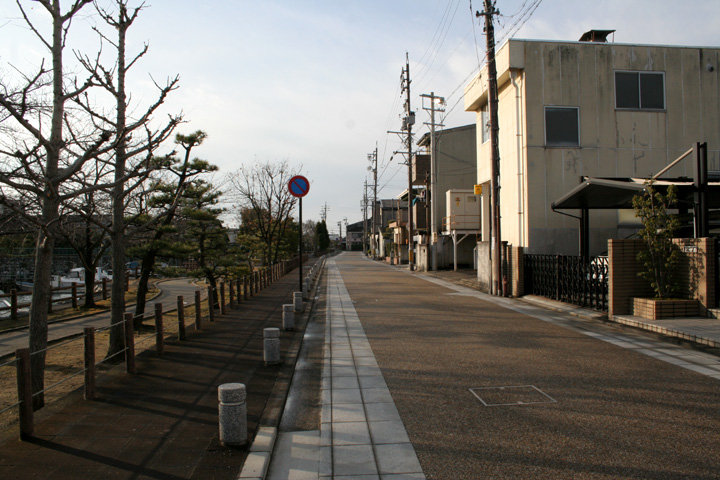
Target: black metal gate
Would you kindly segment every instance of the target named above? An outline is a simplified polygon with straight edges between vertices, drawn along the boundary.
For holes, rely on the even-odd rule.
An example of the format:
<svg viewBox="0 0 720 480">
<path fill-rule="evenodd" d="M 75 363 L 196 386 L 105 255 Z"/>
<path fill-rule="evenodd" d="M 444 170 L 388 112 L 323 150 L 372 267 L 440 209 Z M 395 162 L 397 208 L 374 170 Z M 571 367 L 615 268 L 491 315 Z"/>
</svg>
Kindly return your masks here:
<svg viewBox="0 0 720 480">
<path fill-rule="evenodd" d="M 525 293 L 536 295 L 584 307 L 602 311 L 608 311 L 608 260 L 607 256 L 590 257 L 551 255 L 529 255 L 524 255 Z"/>
</svg>

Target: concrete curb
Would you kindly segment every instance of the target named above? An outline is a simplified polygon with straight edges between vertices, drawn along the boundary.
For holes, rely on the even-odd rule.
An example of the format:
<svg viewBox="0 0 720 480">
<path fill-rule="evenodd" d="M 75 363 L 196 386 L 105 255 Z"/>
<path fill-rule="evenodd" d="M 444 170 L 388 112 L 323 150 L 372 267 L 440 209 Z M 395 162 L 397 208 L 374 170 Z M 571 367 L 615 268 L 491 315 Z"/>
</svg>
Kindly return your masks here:
<svg viewBox="0 0 720 480">
<path fill-rule="evenodd" d="M 526 295 L 514 299 L 550 310 L 566 314 L 586 320 L 599 321 L 608 321 L 608 316 L 606 312 L 595 311 L 553 300 L 546 299 L 532 295 Z"/>
<path fill-rule="evenodd" d="M 620 324 L 652 332 L 669 337 L 675 338 L 700 345 L 715 348 L 720 347 L 717 341 L 713 339 L 701 336 L 689 334 L 676 329 L 665 327 L 645 321 L 639 317 L 612 316 L 611 321 Z M 706 317 L 702 317 L 704 321 Z"/>
<path fill-rule="evenodd" d="M 274 385 L 269 399 L 263 411 L 259 424 L 258 432 L 249 448 L 249 452 L 237 479 L 241 480 L 265 480 L 277 438 L 277 429 L 284 409 L 299 353 L 303 341 L 305 328 L 314 309 L 316 293 L 325 268 L 325 259 L 322 258 L 319 272 L 316 277 L 306 303 L 302 312 L 296 312 L 296 326 L 298 313 L 302 314 L 303 329 L 296 329 L 296 334 L 285 358 L 282 369 Z"/>
</svg>

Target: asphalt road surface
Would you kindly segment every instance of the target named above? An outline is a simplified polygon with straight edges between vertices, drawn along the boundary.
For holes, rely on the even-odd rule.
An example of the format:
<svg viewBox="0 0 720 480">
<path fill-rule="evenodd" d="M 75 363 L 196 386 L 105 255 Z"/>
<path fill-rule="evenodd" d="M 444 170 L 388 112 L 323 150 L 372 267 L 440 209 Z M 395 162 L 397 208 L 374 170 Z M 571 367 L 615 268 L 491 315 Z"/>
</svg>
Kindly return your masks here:
<svg viewBox="0 0 720 480">
<path fill-rule="evenodd" d="M 597 338 L 595 333 L 552 322 L 554 313 L 527 314 L 478 294 L 430 282 L 420 276 L 368 260 L 359 255 L 342 254 L 335 259 L 427 479 L 606 479 L 629 478 L 660 479 L 720 479 L 720 381 Z M 661 341 L 647 337 L 645 351 L 663 350 Z"/>
<path fill-rule="evenodd" d="M 178 295 L 183 295 L 185 303 L 193 302 L 196 288 L 189 279 L 171 279 L 157 284 L 161 291 L 160 295 L 148 302 L 146 311 L 151 313 L 155 303 L 159 302 L 163 303 L 163 311 L 175 310 Z M 110 324 L 110 311 L 83 316 L 49 325 L 48 341 L 53 341 L 81 333 L 84 327 L 93 326 L 97 328 L 106 327 Z M 19 348 L 28 347 L 27 329 L 0 333 L 0 357 L 13 354 Z"/>
</svg>

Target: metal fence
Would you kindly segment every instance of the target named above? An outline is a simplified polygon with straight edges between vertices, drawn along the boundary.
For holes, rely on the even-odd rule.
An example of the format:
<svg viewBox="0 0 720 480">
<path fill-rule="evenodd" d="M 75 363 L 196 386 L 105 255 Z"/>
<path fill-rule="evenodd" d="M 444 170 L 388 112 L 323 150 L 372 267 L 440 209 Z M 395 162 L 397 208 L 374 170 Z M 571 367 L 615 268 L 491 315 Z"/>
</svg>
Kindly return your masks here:
<svg viewBox="0 0 720 480">
<path fill-rule="evenodd" d="M 525 285 L 525 293 L 536 295 L 576 305 L 601 311 L 608 311 L 608 289 L 609 269 L 608 256 L 588 257 L 553 255 L 526 255 L 524 257 Z"/>
</svg>

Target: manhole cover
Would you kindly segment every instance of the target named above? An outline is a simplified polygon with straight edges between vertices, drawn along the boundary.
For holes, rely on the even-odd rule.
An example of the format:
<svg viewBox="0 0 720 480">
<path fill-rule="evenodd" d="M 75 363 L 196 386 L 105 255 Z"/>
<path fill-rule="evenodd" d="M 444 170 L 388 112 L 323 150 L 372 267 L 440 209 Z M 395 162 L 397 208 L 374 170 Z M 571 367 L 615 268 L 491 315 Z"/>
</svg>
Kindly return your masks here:
<svg viewBox="0 0 720 480">
<path fill-rule="evenodd" d="M 469 389 L 478 400 L 486 407 L 499 406 L 526 405 L 530 404 L 557 403 L 554 399 L 533 385 L 526 385 L 524 386 L 477 387 Z"/>
</svg>

